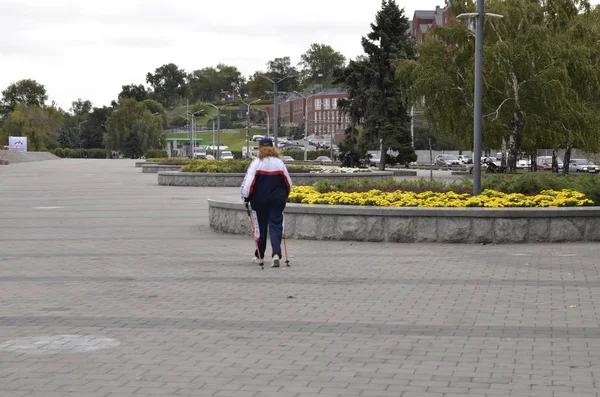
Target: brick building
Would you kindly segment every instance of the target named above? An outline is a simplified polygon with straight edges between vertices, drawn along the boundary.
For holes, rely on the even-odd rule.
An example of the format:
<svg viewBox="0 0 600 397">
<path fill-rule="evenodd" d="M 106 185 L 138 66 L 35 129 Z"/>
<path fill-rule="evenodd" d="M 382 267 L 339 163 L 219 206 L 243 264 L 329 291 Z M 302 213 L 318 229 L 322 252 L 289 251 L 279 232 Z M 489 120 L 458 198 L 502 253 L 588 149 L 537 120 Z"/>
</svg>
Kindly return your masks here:
<svg viewBox="0 0 600 397">
<path fill-rule="evenodd" d="M 425 39 L 429 29 L 433 26 L 448 26 L 453 22 L 454 18 L 451 14 L 448 9 L 437 6 L 435 10 L 415 10 L 413 18 L 411 22 L 411 33 L 413 38 L 417 41 L 421 41 Z"/>
<path fill-rule="evenodd" d="M 349 119 L 348 115 L 341 112 L 337 105 L 337 100 L 349 98 L 347 89 L 326 89 L 315 94 L 314 92 L 302 93 L 306 96 L 313 95 L 308 99 L 307 116 L 308 135 L 315 135 L 319 136 L 342 132 L 346 129 L 349 124 Z M 300 127 L 303 125 L 306 102 L 305 98 L 293 93 L 279 103 L 280 135 L 288 135 L 292 127 Z M 271 130 L 273 130 L 274 121 L 273 106 L 266 108 L 270 116 Z"/>
</svg>

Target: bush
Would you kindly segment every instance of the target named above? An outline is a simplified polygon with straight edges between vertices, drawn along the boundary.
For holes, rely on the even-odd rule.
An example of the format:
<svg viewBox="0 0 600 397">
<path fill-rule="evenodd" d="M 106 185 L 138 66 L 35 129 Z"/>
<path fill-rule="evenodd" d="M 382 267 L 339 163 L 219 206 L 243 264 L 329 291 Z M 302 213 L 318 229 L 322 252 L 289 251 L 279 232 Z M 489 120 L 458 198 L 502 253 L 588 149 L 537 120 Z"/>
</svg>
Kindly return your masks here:
<svg viewBox="0 0 600 397">
<path fill-rule="evenodd" d="M 315 183 L 313 186 L 318 193 L 326 193 L 334 191 L 347 192 L 364 192 L 375 189 L 386 192 L 400 190 L 413 192 L 417 193 L 429 191 L 442 193 L 451 191 L 462 194 L 472 192 L 472 185 L 469 181 L 459 182 L 455 182 L 448 184 L 442 181 L 429 181 L 422 178 L 418 180 L 407 180 L 397 181 L 393 180 L 381 181 L 374 181 L 358 179 L 354 179 L 336 183 L 332 183 L 328 180 Z"/>
<path fill-rule="evenodd" d="M 242 151 L 240 150 L 231 150 L 232 154 L 234 157 L 234 159 L 238 159 L 241 160 L 242 158 Z"/>
<path fill-rule="evenodd" d="M 151 163 L 178 163 L 187 164 L 196 161 L 200 161 L 198 160 L 193 160 L 188 158 L 172 157 L 174 158 L 161 157 L 159 158 L 149 158 L 145 161 Z"/>
<path fill-rule="evenodd" d="M 528 195 L 533 195 L 538 194 L 543 190 L 558 190 L 567 189 L 577 191 L 583 193 L 597 205 L 600 205 L 600 180 L 597 176 L 591 175 L 571 175 L 553 174 L 537 172 L 528 172 L 528 173 L 509 175 L 486 175 L 486 177 L 482 182 L 482 189 L 492 189 L 508 193 L 520 193 Z"/>
<path fill-rule="evenodd" d="M 167 158 L 168 156 L 168 154 L 166 150 L 149 150 L 145 155 L 145 156 L 147 159 L 154 158 Z"/>
<path fill-rule="evenodd" d="M 65 157 L 65 153 L 63 149 L 61 148 L 56 148 L 55 150 L 54 148 L 53 154 L 61 158 L 63 158 Z"/>
<path fill-rule="evenodd" d="M 322 156 L 330 156 L 330 150 L 318 150 L 314 151 L 307 151 L 307 160 L 316 160 L 317 157 Z M 298 161 L 304 160 L 304 151 L 298 150 L 299 151 L 289 150 L 281 151 L 282 155 L 289 156 Z"/>
<path fill-rule="evenodd" d="M 65 148 L 65 157 L 72 158 L 85 158 L 85 150 L 87 150 L 87 158 L 104 159 L 106 158 L 106 149 L 93 148 L 87 149 L 80 149 L 82 148 L 74 149 L 69 149 Z"/>
<path fill-rule="evenodd" d="M 180 172 L 191 172 L 214 173 L 245 173 L 250 164 L 250 160 L 195 160 L 181 168 Z"/>
</svg>

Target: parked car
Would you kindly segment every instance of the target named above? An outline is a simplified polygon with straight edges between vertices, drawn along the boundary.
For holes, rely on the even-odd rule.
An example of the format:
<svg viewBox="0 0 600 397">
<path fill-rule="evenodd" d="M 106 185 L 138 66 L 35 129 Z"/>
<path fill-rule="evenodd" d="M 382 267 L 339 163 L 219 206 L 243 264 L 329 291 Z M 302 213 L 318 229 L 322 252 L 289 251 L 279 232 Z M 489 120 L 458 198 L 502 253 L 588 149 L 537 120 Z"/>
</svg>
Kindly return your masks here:
<svg viewBox="0 0 600 397">
<path fill-rule="evenodd" d="M 531 167 L 531 161 L 528 159 L 521 159 L 517 161 L 516 166 L 518 168 L 522 169 L 526 169 Z"/>
<path fill-rule="evenodd" d="M 283 156 L 282 160 L 285 162 L 291 162 L 296 161 L 292 158 L 294 157 L 288 156 Z"/>
<path fill-rule="evenodd" d="M 206 155 L 206 160 L 214 160 L 215 158 L 213 155 L 209 154 Z"/>
<path fill-rule="evenodd" d="M 600 167 L 599 167 L 592 162 L 586 159 L 571 159 L 569 162 L 569 172 L 573 172 L 580 173 L 578 172 L 589 173 L 597 173 L 600 171 Z"/>
<path fill-rule="evenodd" d="M 320 162 L 321 164 L 326 163 L 331 163 L 332 161 L 329 157 L 325 156 L 320 156 L 316 158 L 316 161 Z"/>
<path fill-rule="evenodd" d="M 231 151 L 222 151 L 221 154 L 221 160 L 233 160 L 234 158 L 234 157 Z"/>
<path fill-rule="evenodd" d="M 250 141 L 257 142 L 264 138 L 263 137 L 262 135 L 253 135 L 251 139 L 249 140 L 252 140 Z"/>
<path fill-rule="evenodd" d="M 371 155 L 371 157 L 369 161 L 369 165 L 373 167 L 378 167 L 381 160 L 379 155 Z"/>
<path fill-rule="evenodd" d="M 456 166 L 461 164 L 457 156 L 448 154 L 442 154 L 437 156 L 436 156 L 434 161 L 436 165 L 441 166 Z"/>
<path fill-rule="evenodd" d="M 305 149 L 304 146 L 294 145 L 288 145 L 281 148 L 284 150 L 302 151 L 306 150 Z"/>
<path fill-rule="evenodd" d="M 552 156 L 538 156 L 536 160 L 537 166 L 538 169 L 543 170 L 550 170 L 552 167 Z M 563 169 L 564 165 L 561 159 L 557 157 L 558 169 L 559 171 Z"/>
<path fill-rule="evenodd" d="M 470 156 L 466 155 L 458 155 L 457 157 L 461 164 L 472 164 L 473 162 L 472 158 Z"/>
<path fill-rule="evenodd" d="M 194 152 L 193 158 L 196 159 L 206 159 L 207 153 L 207 152 L 206 148 L 196 148 Z"/>
</svg>

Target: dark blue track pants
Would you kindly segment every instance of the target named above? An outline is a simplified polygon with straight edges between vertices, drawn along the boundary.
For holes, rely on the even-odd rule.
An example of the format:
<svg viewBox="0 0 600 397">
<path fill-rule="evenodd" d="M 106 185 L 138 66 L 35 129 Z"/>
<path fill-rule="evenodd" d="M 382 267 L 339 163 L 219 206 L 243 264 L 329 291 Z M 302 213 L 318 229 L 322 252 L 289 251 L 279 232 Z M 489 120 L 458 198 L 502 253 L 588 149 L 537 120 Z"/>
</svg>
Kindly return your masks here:
<svg viewBox="0 0 600 397">
<path fill-rule="evenodd" d="M 285 200 L 272 200 L 267 202 L 252 202 L 252 209 L 256 211 L 260 234 L 258 245 L 260 252 L 260 257 L 264 259 L 266 250 L 267 238 L 267 227 L 269 231 L 272 249 L 272 255 L 278 255 L 281 259 L 281 243 L 283 231 L 283 212 L 285 208 L 286 202 Z M 255 249 L 255 257 L 257 253 Z"/>
</svg>

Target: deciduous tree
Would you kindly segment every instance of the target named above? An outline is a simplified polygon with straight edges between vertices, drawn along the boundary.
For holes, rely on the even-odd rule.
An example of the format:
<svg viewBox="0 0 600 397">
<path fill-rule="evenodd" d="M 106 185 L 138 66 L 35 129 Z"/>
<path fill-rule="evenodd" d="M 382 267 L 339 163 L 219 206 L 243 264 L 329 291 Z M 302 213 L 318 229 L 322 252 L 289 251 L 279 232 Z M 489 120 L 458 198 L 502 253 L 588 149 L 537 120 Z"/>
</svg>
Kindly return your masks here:
<svg viewBox="0 0 600 397">
<path fill-rule="evenodd" d="M 162 127 L 162 118 L 153 115 L 145 104 L 131 99 L 124 99 L 110 116 L 107 122 L 108 132 L 104 137 L 104 144 L 107 149 L 122 151 L 127 157 L 140 157 L 152 147 L 157 148 L 163 148 L 165 144 L 165 140 Z"/>
<path fill-rule="evenodd" d="M 48 98 L 44 85 L 40 84 L 36 81 L 31 79 L 24 79 L 9 85 L 2 93 L 2 99 L 0 102 L 0 119 L 2 119 L 13 111 L 18 103 L 40 107 L 45 103 Z"/>
<path fill-rule="evenodd" d="M 304 87 L 309 87 L 315 84 L 322 84 L 324 88 L 333 87 L 334 74 L 334 70 L 344 67 L 346 59 L 340 52 L 334 50 L 331 46 L 323 44 L 312 43 L 310 47 L 305 53 L 301 55 L 300 65 Z"/>
</svg>

